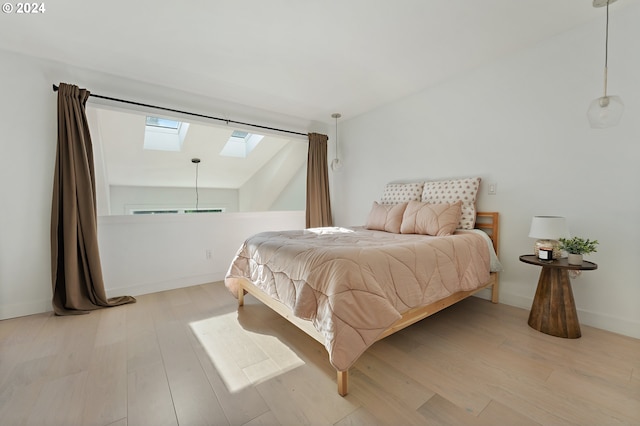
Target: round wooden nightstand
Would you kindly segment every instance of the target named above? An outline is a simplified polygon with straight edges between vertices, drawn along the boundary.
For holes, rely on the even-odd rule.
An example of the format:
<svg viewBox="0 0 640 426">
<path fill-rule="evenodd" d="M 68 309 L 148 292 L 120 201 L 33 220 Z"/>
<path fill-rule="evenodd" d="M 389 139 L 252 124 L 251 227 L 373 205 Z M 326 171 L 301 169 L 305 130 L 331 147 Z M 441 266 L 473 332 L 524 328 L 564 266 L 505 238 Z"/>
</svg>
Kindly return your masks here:
<svg viewBox="0 0 640 426">
<path fill-rule="evenodd" d="M 568 270 L 597 270 L 597 264 L 583 260 L 582 265 L 569 265 L 566 258 L 549 261 L 541 261 L 534 255 L 523 255 L 519 257 L 522 262 L 542 267 L 528 322 L 529 326 L 541 332 L 558 337 L 569 338 L 579 338 L 581 333 L 570 281 Z"/>
</svg>

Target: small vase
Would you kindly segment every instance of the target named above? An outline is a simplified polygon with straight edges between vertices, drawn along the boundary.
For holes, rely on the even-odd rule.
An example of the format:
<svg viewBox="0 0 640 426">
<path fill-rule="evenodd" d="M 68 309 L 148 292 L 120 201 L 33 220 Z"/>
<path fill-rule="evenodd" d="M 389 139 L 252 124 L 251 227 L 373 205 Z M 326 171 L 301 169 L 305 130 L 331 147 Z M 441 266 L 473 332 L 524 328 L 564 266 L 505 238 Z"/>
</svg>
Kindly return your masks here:
<svg viewBox="0 0 640 426">
<path fill-rule="evenodd" d="M 582 265 L 583 261 L 583 255 L 581 254 L 575 254 L 569 253 L 568 256 L 568 264 L 573 265 Z"/>
</svg>

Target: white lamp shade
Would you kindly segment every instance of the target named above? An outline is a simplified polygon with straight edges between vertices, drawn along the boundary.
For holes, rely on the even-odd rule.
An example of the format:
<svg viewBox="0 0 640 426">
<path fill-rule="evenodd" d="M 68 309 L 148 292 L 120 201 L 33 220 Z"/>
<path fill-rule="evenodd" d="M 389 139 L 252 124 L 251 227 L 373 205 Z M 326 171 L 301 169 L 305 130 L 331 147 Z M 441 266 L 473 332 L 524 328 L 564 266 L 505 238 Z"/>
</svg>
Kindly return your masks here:
<svg viewBox="0 0 640 426">
<path fill-rule="evenodd" d="M 624 111 L 624 104 L 619 96 L 603 96 L 592 101 L 587 112 L 587 115 L 591 128 L 606 128 L 615 126 L 619 123 Z"/>
<path fill-rule="evenodd" d="M 565 217 L 553 216 L 534 216 L 532 220 L 529 236 L 531 238 L 550 240 L 557 240 L 561 238 L 567 238 L 569 235 Z"/>
</svg>

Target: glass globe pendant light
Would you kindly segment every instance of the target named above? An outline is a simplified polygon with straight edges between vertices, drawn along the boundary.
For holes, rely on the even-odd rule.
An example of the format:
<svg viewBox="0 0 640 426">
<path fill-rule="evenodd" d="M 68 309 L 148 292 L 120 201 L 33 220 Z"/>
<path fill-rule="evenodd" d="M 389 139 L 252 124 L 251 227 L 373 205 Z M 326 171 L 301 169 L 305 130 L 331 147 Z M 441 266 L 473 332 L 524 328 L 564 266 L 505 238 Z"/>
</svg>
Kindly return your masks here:
<svg viewBox="0 0 640 426">
<path fill-rule="evenodd" d="M 592 101 L 587 112 L 588 119 L 592 128 L 604 128 L 616 126 L 620 120 L 624 110 L 624 105 L 620 97 L 607 95 L 608 48 L 609 11 L 609 4 L 617 0 L 593 0 L 593 7 L 602 7 L 606 6 L 606 27 L 605 50 L 604 85 L 604 95 Z"/>
</svg>

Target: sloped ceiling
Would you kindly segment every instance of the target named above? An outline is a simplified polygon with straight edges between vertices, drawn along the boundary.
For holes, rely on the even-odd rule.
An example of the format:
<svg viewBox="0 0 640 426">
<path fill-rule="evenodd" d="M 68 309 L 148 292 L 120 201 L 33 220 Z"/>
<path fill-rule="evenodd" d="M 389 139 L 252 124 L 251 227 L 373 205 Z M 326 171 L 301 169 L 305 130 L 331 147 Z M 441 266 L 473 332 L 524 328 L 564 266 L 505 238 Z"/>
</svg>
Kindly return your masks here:
<svg viewBox="0 0 640 426">
<path fill-rule="evenodd" d="M 347 0 L 251 0 L 179 1 L 154 0 L 94 2 L 83 0 L 58 0 L 45 3 L 46 12 L 35 15 L 3 14 L 0 26 L 0 48 L 206 96 L 305 119 L 331 123 L 332 112 L 341 112 L 346 119 L 434 85 L 591 20 L 601 19 L 604 27 L 604 10 L 592 8 L 591 0 Z M 611 6 L 612 20 L 635 0 L 622 0 Z M 594 57 L 601 58 L 601 46 L 594 46 Z"/>
<path fill-rule="evenodd" d="M 180 151 L 164 151 L 144 149 L 146 114 L 101 108 L 89 105 L 86 110 L 96 153 L 95 159 L 101 163 L 99 168 L 104 174 L 97 177 L 101 184 L 121 186 L 166 187 L 194 187 L 196 176 L 199 188 L 214 188 L 239 189 L 270 162 L 277 158 L 288 145 L 304 145 L 304 149 L 296 156 L 289 156 L 281 167 L 297 171 L 306 160 L 306 142 L 280 136 L 266 135 L 246 158 L 235 158 L 220 156 L 221 151 L 234 129 L 230 127 L 191 122 Z M 201 159 L 197 170 L 192 158 Z"/>
</svg>

